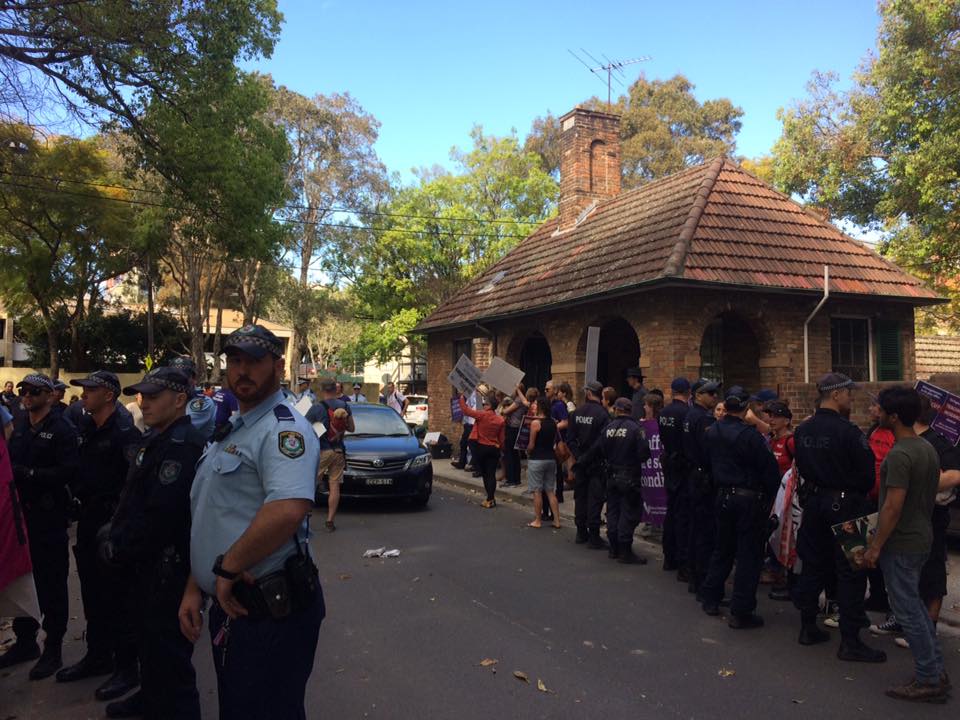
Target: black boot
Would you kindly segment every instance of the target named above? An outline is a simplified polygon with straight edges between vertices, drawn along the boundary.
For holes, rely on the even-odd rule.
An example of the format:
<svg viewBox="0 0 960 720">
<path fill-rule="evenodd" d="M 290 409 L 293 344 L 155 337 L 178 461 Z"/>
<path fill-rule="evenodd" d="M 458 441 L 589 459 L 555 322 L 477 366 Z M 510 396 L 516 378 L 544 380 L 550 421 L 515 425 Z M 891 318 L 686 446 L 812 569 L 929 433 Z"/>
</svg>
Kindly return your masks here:
<svg viewBox="0 0 960 720">
<path fill-rule="evenodd" d="M 104 683 L 96 689 L 95 694 L 96 699 L 102 701 L 109 701 L 123 696 L 138 686 L 140 681 L 138 669 L 135 663 L 131 666 L 120 668 Z"/>
<path fill-rule="evenodd" d="M 25 662 L 39 658 L 41 654 L 40 648 L 36 642 L 35 637 L 28 640 L 22 640 L 18 638 L 16 642 L 2 655 L 0 655 L 0 669 L 11 667 L 17 664 Z"/>
<path fill-rule="evenodd" d="M 631 564 L 646 565 L 648 561 L 646 557 L 634 552 L 631 545 L 621 547 L 620 552 L 619 562 L 625 564 Z"/>
<path fill-rule="evenodd" d="M 751 629 L 763 627 L 764 623 L 763 618 L 754 613 L 744 615 L 732 615 L 727 625 L 733 629 Z"/>
<path fill-rule="evenodd" d="M 109 703 L 106 707 L 105 712 L 108 718 L 126 718 L 139 717 L 144 715 L 142 692 L 139 691 L 121 701 Z"/>
<path fill-rule="evenodd" d="M 706 615 L 714 617 L 719 616 L 720 612 L 719 607 L 716 603 L 705 601 L 702 604 L 702 608 Z"/>
<path fill-rule="evenodd" d="M 663 563 L 662 570 L 666 572 L 673 572 L 679 570 L 679 565 L 673 561 L 669 561 L 665 559 Z"/>
<path fill-rule="evenodd" d="M 113 670 L 113 661 L 109 655 L 88 653 L 77 663 L 60 670 L 56 675 L 56 682 L 71 682 L 91 677 L 110 674 Z"/>
<path fill-rule="evenodd" d="M 851 637 L 849 638 L 842 638 L 840 646 L 838 650 L 837 657 L 842 660 L 854 662 L 877 663 L 885 662 L 887 658 L 884 651 L 873 649 L 862 642 L 859 637 Z"/>
<path fill-rule="evenodd" d="M 589 538 L 587 530 L 581 526 L 577 526 L 575 544 L 586 544 Z"/>
<path fill-rule="evenodd" d="M 588 533 L 588 548 L 596 550 L 607 549 L 607 545 L 600 536 L 599 529 L 591 529 Z"/>
<path fill-rule="evenodd" d="M 609 547 L 608 554 L 609 559 L 617 559 L 621 557 L 619 547 L 616 541 L 612 538 L 608 538 Z"/>
<path fill-rule="evenodd" d="M 830 633 L 819 628 L 814 620 L 811 622 L 803 622 L 799 636 L 798 641 L 801 645 L 812 645 L 822 643 L 829 642 L 830 638 Z"/>
<path fill-rule="evenodd" d="M 769 599 L 776 601 L 790 601 L 792 598 L 790 588 L 786 586 L 778 586 L 771 589 L 768 594 Z"/>
<path fill-rule="evenodd" d="M 29 680 L 38 680 L 47 678 L 54 674 L 62 665 L 61 644 L 61 640 L 52 640 L 48 637 L 45 641 L 43 650 L 38 661 L 30 670 L 29 675 Z"/>
<path fill-rule="evenodd" d="M 688 583 L 690 579 L 689 572 L 685 566 L 680 566 L 677 572 L 677 581 L 683 583 Z"/>
</svg>

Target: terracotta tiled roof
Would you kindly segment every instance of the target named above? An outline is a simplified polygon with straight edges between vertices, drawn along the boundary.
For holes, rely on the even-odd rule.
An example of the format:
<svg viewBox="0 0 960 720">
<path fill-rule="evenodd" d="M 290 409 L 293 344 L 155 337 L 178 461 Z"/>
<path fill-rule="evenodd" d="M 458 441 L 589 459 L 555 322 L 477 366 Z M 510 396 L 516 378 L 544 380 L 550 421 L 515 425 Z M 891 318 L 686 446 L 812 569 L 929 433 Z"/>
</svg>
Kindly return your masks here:
<svg viewBox="0 0 960 720">
<path fill-rule="evenodd" d="M 916 279 L 725 158 L 719 158 L 602 201 L 577 227 L 558 234 L 556 219 L 547 221 L 497 263 L 427 317 L 417 329 L 429 330 L 540 310 L 550 306 L 594 298 L 658 281 L 705 283 L 822 293 L 824 263 L 830 265 L 831 293 L 880 296 L 927 304 L 938 301 L 936 295 Z"/>
<path fill-rule="evenodd" d="M 925 379 L 935 374 L 942 373 L 960 373 L 960 336 L 922 336 L 918 335 L 915 339 L 916 367 L 917 378 Z"/>
</svg>

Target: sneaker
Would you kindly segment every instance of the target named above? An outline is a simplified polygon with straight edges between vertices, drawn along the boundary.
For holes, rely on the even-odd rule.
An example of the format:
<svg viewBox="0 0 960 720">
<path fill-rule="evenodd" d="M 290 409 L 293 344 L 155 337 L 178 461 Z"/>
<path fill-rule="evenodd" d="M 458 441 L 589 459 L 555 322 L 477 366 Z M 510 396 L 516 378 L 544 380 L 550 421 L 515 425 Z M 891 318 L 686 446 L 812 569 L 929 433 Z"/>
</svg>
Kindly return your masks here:
<svg viewBox="0 0 960 720">
<path fill-rule="evenodd" d="M 839 611 L 830 613 L 824 620 L 823 623 L 826 626 L 832 628 L 839 628 L 840 624 L 840 615 Z"/>
<path fill-rule="evenodd" d="M 874 636 L 882 636 L 894 634 L 902 632 L 902 628 L 893 615 L 889 614 L 884 622 L 870 625 L 869 630 Z"/>
<path fill-rule="evenodd" d="M 885 693 L 888 697 L 915 702 L 924 702 L 942 704 L 947 702 L 948 692 L 943 682 L 933 685 L 922 684 L 915 680 L 905 685 L 890 688 Z"/>
<path fill-rule="evenodd" d="M 901 636 L 897 636 L 894 640 L 894 642 L 897 646 L 905 649 L 909 649 L 909 644 L 905 637 Z"/>
<path fill-rule="evenodd" d="M 487 509 L 496 508 L 496 500 L 484 500 L 481 504 L 483 508 Z"/>
</svg>

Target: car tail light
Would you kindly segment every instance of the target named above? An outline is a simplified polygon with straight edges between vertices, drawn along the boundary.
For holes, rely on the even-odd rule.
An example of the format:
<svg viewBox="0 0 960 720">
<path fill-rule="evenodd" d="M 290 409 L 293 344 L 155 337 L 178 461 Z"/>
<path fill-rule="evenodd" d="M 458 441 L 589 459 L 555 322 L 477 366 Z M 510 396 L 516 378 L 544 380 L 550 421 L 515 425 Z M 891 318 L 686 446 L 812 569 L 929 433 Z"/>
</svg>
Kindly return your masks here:
<svg viewBox="0 0 960 720">
<path fill-rule="evenodd" d="M 428 406 L 426 405 L 420 405 L 416 406 L 416 408 L 418 411 L 426 411 L 428 408 Z"/>
</svg>

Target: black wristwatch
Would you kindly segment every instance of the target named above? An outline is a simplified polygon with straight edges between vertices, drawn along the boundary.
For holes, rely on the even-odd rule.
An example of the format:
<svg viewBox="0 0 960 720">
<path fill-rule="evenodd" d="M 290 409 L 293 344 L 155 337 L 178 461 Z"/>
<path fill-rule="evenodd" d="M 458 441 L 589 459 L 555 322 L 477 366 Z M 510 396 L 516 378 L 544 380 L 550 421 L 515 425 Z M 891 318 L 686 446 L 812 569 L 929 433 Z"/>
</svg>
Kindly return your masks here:
<svg viewBox="0 0 960 720">
<path fill-rule="evenodd" d="M 228 580 L 234 580 L 239 577 L 240 573 L 232 572 L 225 570 L 222 566 L 224 555 L 220 554 L 215 560 L 212 571 L 214 575 L 221 577 Z"/>
</svg>

